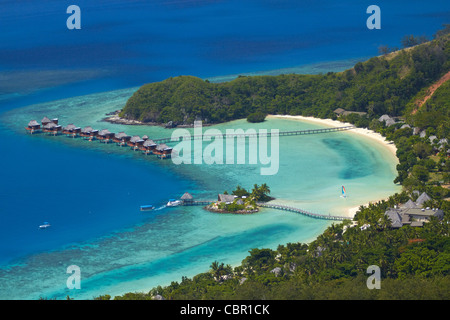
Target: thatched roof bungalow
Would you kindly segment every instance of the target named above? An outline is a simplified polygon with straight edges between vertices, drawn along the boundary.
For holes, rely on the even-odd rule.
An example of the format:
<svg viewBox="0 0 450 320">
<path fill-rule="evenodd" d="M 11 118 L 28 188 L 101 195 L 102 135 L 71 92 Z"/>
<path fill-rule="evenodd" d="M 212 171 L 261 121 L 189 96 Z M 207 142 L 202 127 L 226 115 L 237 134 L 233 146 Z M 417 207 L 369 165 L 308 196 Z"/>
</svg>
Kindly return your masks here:
<svg viewBox="0 0 450 320">
<path fill-rule="evenodd" d="M 127 145 L 131 147 L 135 150 L 141 146 L 142 146 L 145 141 L 139 136 L 137 135 L 134 136 L 133 135 L 127 143 Z"/>
<path fill-rule="evenodd" d="M 32 134 L 38 130 L 40 130 L 41 127 L 39 123 L 35 120 L 31 120 L 28 124 L 28 125 L 25 129 L 31 133 Z"/>
<path fill-rule="evenodd" d="M 62 130 L 63 134 L 72 135 L 74 137 L 79 133 L 81 133 L 81 129 L 80 127 L 76 127 L 74 124 L 70 124 L 65 127 L 62 128 Z"/>
<path fill-rule="evenodd" d="M 45 116 L 41 121 L 42 126 L 48 125 L 47 124 L 52 122 L 49 118 Z"/>
<path fill-rule="evenodd" d="M 145 151 L 143 152 L 147 154 L 149 153 L 156 148 L 157 145 L 153 140 L 149 139 L 147 141 L 146 139 L 140 148 L 140 150 Z"/>
<path fill-rule="evenodd" d="M 114 134 L 107 129 L 103 129 L 98 132 L 98 139 L 106 143 L 111 139 L 113 138 Z"/>
<path fill-rule="evenodd" d="M 190 193 L 186 192 L 186 194 L 185 192 L 181 198 L 180 198 L 184 203 L 188 202 L 192 202 L 193 201 L 193 197 Z"/>
<path fill-rule="evenodd" d="M 113 140 L 115 142 L 119 144 L 120 145 L 125 145 L 131 138 L 132 137 L 128 135 L 124 132 L 120 132 L 116 134 L 115 133 Z"/>
<path fill-rule="evenodd" d="M 173 148 L 172 148 L 168 146 L 164 143 L 156 146 L 155 151 L 156 153 L 161 154 L 169 154 L 171 153 Z"/>
<path fill-rule="evenodd" d="M 87 126 L 81 130 L 80 136 L 87 138 L 89 138 L 91 140 L 97 136 L 99 131 L 95 129 L 94 130 L 91 126 Z"/>
<path fill-rule="evenodd" d="M 238 197 L 234 195 L 222 194 L 218 194 L 218 202 L 220 203 L 224 202 L 227 203 L 231 203 Z"/>
<path fill-rule="evenodd" d="M 422 206 L 424 203 L 425 202 L 431 200 L 431 199 L 424 191 L 418 198 L 416 201 L 416 205 L 418 206 Z"/>
<path fill-rule="evenodd" d="M 60 130 L 61 132 L 61 126 L 56 124 L 52 122 L 49 123 L 48 123 L 43 127 L 43 131 L 47 133 L 50 133 L 56 135 Z"/>
</svg>

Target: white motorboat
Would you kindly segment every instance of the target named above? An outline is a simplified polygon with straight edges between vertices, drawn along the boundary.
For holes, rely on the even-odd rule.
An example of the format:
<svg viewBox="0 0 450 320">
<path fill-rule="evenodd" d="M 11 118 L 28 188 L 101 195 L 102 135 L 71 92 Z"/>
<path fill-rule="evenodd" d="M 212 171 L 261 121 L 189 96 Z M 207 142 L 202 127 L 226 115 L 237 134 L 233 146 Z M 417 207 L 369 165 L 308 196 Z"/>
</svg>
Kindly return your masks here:
<svg viewBox="0 0 450 320">
<path fill-rule="evenodd" d="M 40 224 L 39 229 L 45 229 L 50 227 L 51 226 L 48 222 L 43 222 L 45 223 L 41 225 Z"/>
<path fill-rule="evenodd" d="M 177 206 L 181 204 L 182 202 L 183 201 L 173 199 L 169 199 L 169 202 L 167 204 L 168 207 L 175 206 Z"/>
</svg>

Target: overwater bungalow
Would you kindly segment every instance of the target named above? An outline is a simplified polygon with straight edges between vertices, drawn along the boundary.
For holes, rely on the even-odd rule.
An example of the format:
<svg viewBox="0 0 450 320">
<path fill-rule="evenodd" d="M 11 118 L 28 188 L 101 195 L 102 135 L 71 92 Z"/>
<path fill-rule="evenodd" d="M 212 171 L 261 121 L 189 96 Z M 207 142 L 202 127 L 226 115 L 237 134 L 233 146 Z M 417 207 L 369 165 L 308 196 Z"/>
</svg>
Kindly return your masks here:
<svg viewBox="0 0 450 320">
<path fill-rule="evenodd" d="M 88 127 L 83 128 L 80 133 L 80 136 L 91 141 L 96 138 L 98 134 L 98 130 L 94 130 L 91 126 L 86 126 Z"/>
<path fill-rule="evenodd" d="M 132 137 L 128 135 L 124 132 L 120 132 L 116 134 L 115 133 L 113 140 L 116 143 L 120 146 L 123 146 L 127 144 L 127 143 L 131 138 Z"/>
<path fill-rule="evenodd" d="M 76 127 L 74 124 L 70 124 L 65 127 L 62 128 L 62 133 L 68 135 L 68 136 L 72 136 L 73 138 L 77 136 L 77 135 L 81 133 L 81 129 L 80 127 Z"/>
<path fill-rule="evenodd" d="M 127 143 L 128 147 L 129 145 L 133 150 L 137 150 L 138 149 L 142 146 L 145 141 L 144 140 L 140 138 L 141 137 L 136 135 L 132 137 L 131 138 Z"/>
<path fill-rule="evenodd" d="M 158 158 L 163 159 L 170 158 L 173 148 L 170 147 L 163 143 L 156 146 L 156 148 L 152 152 L 158 156 Z"/>
<path fill-rule="evenodd" d="M 48 124 L 52 122 L 48 117 L 44 117 L 41 121 L 41 123 L 43 127 Z"/>
<path fill-rule="evenodd" d="M 153 152 L 157 145 L 154 141 L 150 139 L 151 140 L 146 140 L 140 148 L 144 153 L 144 154 L 148 154 L 147 155 Z"/>
<path fill-rule="evenodd" d="M 185 204 L 191 204 L 193 201 L 193 196 L 189 193 L 187 192 L 183 194 L 183 195 L 180 199 L 183 203 L 183 204 L 187 205 Z"/>
<path fill-rule="evenodd" d="M 28 125 L 25 129 L 32 134 L 35 132 L 40 130 L 41 128 L 40 124 L 35 120 L 31 120 L 28 124 Z"/>
<path fill-rule="evenodd" d="M 142 140 L 146 141 L 147 140 L 150 138 L 146 135 L 145 134 L 142 138 Z"/>
<path fill-rule="evenodd" d="M 111 132 L 107 129 L 103 129 L 99 131 L 98 134 L 97 138 L 101 141 L 100 142 L 108 143 L 114 137 L 114 133 Z"/>
<path fill-rule="evenodd" d="M 51 123 L 47 123 L 43 128 L 43 132 L 45 132 L 50 134 L 57 135 L 59 131 L 60 132 L 62 128 L 61 126 L 54 123 L 55 122 L 49 122 Z"/>
</svg>

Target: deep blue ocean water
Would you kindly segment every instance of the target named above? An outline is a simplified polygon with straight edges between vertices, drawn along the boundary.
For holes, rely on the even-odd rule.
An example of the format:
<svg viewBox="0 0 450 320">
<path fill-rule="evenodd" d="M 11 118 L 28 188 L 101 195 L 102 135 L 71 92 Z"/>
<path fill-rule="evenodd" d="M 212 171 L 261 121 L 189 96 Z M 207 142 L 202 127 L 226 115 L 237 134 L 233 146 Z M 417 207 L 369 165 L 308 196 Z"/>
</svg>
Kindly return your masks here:
<svg viewBox="0 0 450 320">
<path fill-rule="evenodd" d="M 444 24 L 450 22 L 450 3 L 446 1 L 376 1 L 382 11 L 381 30 L 367 30 L 366 25 L 368 3 L 357 1 L 268 0 L 240 1 L 201 0 L 145 1 L 75 1 L 81 9 L 81 30 L 67 30 L 66 25 L 66 7 L 73 3 L 52 0 L 40 2 L 21 1 L 0 2 L 0 112 L 36 103 L 93 93 L 132 87 L 178 75 L 194 75 L 202 78 L 296 67 L 327 62 L 361 59 L 377 55 L 379 46 L 401 47 L 401 38 L 407 34 L 431 36 Z M 3 229 L 0 235 L 0 264 L 19 263 L 23 257 L 103 236 L 146 221 L 149 216 L 124 214 L 133 211 L 144 203 L 158 204 L 173 196 L 195 187 L 195 183 L 171 173 L 167 168 L 147 165 L 120 155 L 99 154 L 90 150 L 72 148 L 42 140 L 33 140 L 9 130 L 8 124 L 0 123 L 0 168 L 0 223 Z M 36 227 L 45 221 L 61 226 L 43 232 Z"/>
</svg>

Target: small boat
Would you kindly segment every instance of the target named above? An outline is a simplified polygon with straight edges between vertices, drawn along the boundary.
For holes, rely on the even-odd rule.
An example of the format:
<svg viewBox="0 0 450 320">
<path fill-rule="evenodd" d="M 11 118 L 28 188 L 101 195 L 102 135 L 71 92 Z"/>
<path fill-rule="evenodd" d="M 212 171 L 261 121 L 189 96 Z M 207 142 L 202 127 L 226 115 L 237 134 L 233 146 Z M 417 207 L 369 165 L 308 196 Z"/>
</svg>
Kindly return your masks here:
<svg viewBox="0 0 450 320">
<path fill-rule="evenodd" d="M 183 201 L 173 199 L 169 199 L 169 203 L 168 201 L 167 206 L 177 206 L 181 204 L 182 202 Z"/>
<path fill-rule="evenodd" d="M 141 206 L 140 207 L 140 211 L 149 211 L 154 209 L 154 206 L 152 205 L 143 205 Z"/>
<path fill-rule="evenodd" d="M 45 223 L 41 225 L 40 224 L 39 229 L 45 229 L 51 226 L 48 222 L 44 222 Z"/>
</svg>

